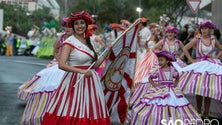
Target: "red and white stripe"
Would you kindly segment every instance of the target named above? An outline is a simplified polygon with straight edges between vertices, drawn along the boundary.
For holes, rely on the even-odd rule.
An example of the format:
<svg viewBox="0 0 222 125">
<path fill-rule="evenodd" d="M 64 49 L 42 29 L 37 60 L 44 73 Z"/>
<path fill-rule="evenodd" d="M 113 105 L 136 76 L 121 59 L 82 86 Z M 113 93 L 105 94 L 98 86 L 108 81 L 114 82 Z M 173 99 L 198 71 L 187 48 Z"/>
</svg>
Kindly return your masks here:
<svg viewBox="0 0 222 125">
<path fill-rule="evenodd" d="M 128 105 L 129 99 L 131 91 L 131 87 L 133 83 L 134 71 L 136 60 L 136 49 L 137 37 L 138 25 L 137 25 L 129 31 L 112 47 L 112 51 L 110 55 L 109 54 L 109 59 L 106 65 L 102 78 L 102 83 L 106 82 L 104 80 L 106 76 L 106 73 L 109 72 L 108 70 L 110 66 L 115 60 L 117 56 L 121 54 L 121 50 L 125 48 L 130 48 L 130 53 L 128 57 L 128 61 L 126 63 L 124 67 L 124 71 L 123 78 L 120 83 L 121 85 L 120 89 L 116 91 L 113 91 L 109 90 L 103 83 L 104 87 L 103 88 L 106 100 L 107 105 L 110 115 L 111 122 L 115 123 L 119 123 L 124 124 L 127 115 Z"/>
</svg>

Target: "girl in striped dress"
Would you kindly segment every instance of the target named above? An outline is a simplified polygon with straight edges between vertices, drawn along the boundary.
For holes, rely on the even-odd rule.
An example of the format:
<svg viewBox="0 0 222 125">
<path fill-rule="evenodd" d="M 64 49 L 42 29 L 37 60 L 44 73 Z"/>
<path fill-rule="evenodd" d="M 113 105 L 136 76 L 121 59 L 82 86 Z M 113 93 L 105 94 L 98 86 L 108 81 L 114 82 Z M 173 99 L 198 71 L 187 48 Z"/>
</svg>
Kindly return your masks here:
<svg viewBox="0 0 222 125">
<path fill-rule="evenodd" d="M 130 104 L 133 105 L 137 103 L 140 99 L 143 94 L 151 87 L 151 83 L 150 85 L 148 79 L 149 77 L 149 75 L 144 76 L 145 72 L 146 73 L 152 72 L 159 68 L 158 64 L 158 60 L 156 58 L 155 54 L 152 53 L 156 51 L 162 50 L 170 52 L 176 56 L 177 62 L 180 66 L 184 67 L 187 65 L 178 57 L 181 57 L 182 53 L 180 56 L 179 50 L 183 50 L 182 49 L 184 46 L 182 42 L 175 38 L 176 36 L 179 32 L 179 30 L 173 26 L 168 26 L 165 30 L 166 34 L 166 38 L 162 40 L 161 40 L 151 48 L 151 51 L 154 51 L 152 52 L 150 52 L 150 59 L 143 60 L 142 59 L 143 63 L 138 64 L 138 61 L 136 67 L 140 67 L 139 68 L 146 66 L 145 69 L 140 70 L 136 69 L 135 76 L 135 78 L 133 79 L 137 80 L 135 83 L 135 90 L 132 95 L 130 99 Z M 139 76 L 143 76 L 143 79 L 139 81 L 139 78 L 136 78 Z M 150 60 L 151 59 L 153 60 Z M 151 65 L 148 65 L 149 64 Z M 153 67 L 150 67 L 151 66 Z"/>
<path fill-rule="evenodd" d="M 185 67 L 186 66 L 186 62 L 185 64 L 180 58 L 184 55 L 182 54 L 181 53 L 182 49 L 184 46 L 182 42 L 176 38 L 179 33 L 179 30 L 175 27 L 171 25 L 169 27 L 168 25 L 166 29 L 165 30 L 166 36 L 167 37 L 161 40 L 152 48 L 153 50 L 154 51 L 158 49 L 167 51 L 171 52 L 175 56 L 177 60 L 176 60 L 178 64 L 182 67 Z"/>
<path fill-rule="evenodd" d="M 60 36 L 59 37 L 55 42 L 54 51 L 54 56 L 55 58 L 48 64 L 46 68 L 42 70 L 24 84 L 23 85 L 19 87 L 19 91 L 18 93 L 19 97 L 26 100 L 27 102 L 26 106 L 21 119 L 21 125 L 40 125 L 43 117 L 46 111 L 46 108 L 53 93 L 57 88 L 62 78 L 65 73 L 66 72 L 58 68 L 58 62 L 63 41 L 67 38 L 72 34 L 73 34 L 73 30 L 67 26 L 68 18 L 63 18 L 62 25 L 65 29 L 65 33 Z"/>
<path fill-rule="evenodd" d="M 87 12 L 81 11 L 83 12 L 76 12 L 71 14 L 69 23 L 72 24 L 74 34 L 64 41 L 62 48 L 62 51 L 59 63 L 59 68 L 65 70 L 66 72 L 58 88 L 52 97 L 48 106 L 41 125 L 110 125 L 110 120 L 101 83 L 98 75 L 95 70 L 104 60 L 105 56 L 103 56 L 97 60 L 97 55 L 90 42 L 89 35 L 87 32 L 87 28 L 88 24 L 92 24 L 92 17 Z M 88 70 L 93 61 L 96 61 L 92 69 Z M 105 53 L 106 55 L 109 53 Z"/>
<path fill-rule="evenodd" d="M 192 119 L 199 119 L 198 113 L 195 110 L 188 101 L 183 95 L 179 88 L 176 87 L 179 79 L 179 75 L 177 71 L 171 66 L 170 67 L 170 62 L 176 60 L 174 56 L 170 52 L 166 51 L 161 51 L 157 53 L 156 54 L 158 58 L 160 68 L 151 74 L 150 73 L 149 81 L 153 87 L 144 94 L 139 103 L 134 106 L 132 113 L 132 118 L 131 124 L 134 125 L 160 125 L 164 122 L 165 122 L 167 125 L 170 120 L 173 120 L 173 124 L 176 120 L 181 119 L 184 123 L 190 121 L 192 121 Z M 153 79 L 154 79 L 158 77 L 158 81 L 154 83 Z"/>
<path fill-rule="evenodd" d="M 196 95 L 197 110 L 201 115 L 202 107 L 202 101 L 204 96 L 204 110 L 203 114 L 204 118 L 208 119 L 209 117 L 209 111 L 211 99 L 222 101 L 222 63 L 217 59 L 221 56 L 222 52 L 222 47 L 215 37 L 211 36 L 211 29 L 212 29 L 216 28 L 214 24 L 208 21 L 202 21 L 199 27 L 201 31 L 201 37 L 194 38 L 194 39 L 183 48 L 184 52 L 187 57 L 192 64 L 191 64 L 186 67 L 182 68 L 176 64 L 174 62 L 173 64 L 178 71 L 181 72 L 180 83 L 179 81 L 179 86 L 183 91 L 186 94 L 191 94 Z M 194 46 L 196 49 L 196 59 L 193 59 L 189 53 L 188 50 Z M 219 53 L 214 57 L 213 58 L 213 53 L 216 47 L 217 48 L 219 49 Z"/>
</svg>

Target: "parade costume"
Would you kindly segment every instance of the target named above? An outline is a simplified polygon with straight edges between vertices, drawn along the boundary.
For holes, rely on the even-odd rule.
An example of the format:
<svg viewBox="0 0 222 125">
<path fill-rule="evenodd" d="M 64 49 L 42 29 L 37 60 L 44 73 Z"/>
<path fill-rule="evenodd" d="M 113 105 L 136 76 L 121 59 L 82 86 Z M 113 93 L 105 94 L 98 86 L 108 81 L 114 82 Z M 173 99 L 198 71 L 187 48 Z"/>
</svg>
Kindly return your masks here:
<svg viewBox="0 0 222 125">
<path fill-rule="evenodd" d="M 55 39 L 55 37 L 49 36 L 44 36 L 42 39 L 42 40 L 39 45 L 39 47 L 35 55 L 38 57 L 43 58 L 48 58 L 53 57 L 53 46 Z"/>
<path fill-rule="evenodd" d="M 196 53 L 197 59 L 201 60 L 200 61 L 189 65 L 183 68 L 174 63 L 173 63 L 176 69 L 180 72 L 181 72 L 181 76 L 179 84 L 178 84 L 185 94 L 192 94 L 199 95 L 212 98 L 216 100 L 222 101 L 222 85 L 221 81 L 222 77 L 222 63 L 217 59 L 211 58 L 207 55 L 212 54 L 213 50 L 214 52 L 216 39 L 213 37 L 211 37 L 211 44 L 208 46 L 201 42 L 201 37 L 197 38 L 196 37 L 197 44 Z"/>
<path fill-rule="evenodd" d="M 23 125 L 30 125 L 28 124 L 35 125 L 40 125 L 44 115 L 46 111 L 46 107 L 48 106 L 50 99 L 55 90 L 58 88 L 59 84 L 63 77 L 65 73 L 65 71 L 59 69 L 58 67 L 58 63 L 54 58 L 47 66 L 46 68 L 42 70 L 24 84 L 21 86 L 19 88 L 18 96 L 22 99 L 27 101 L 27 104 L 24 111 L 22 116 L 21 123 Z M 64 35 L 62 35 L 60 41 L 61 45 L 64 40 Z"/>
<path fill-rule="evenodd" d="M 135 89 L 131 97 L 130 98 L 130 105 L 132 105 L 140 100 L 140 98 L 151 86 L 152 85 L 148 84 L 148 78 L 150 73 L 157 67 L 158 63 L 157 57 L 156 56 L 154 52 L 150 49 L 142 60 L 140 60 L 136 63 L 136 67 L 134 79 L 134 87 Z M 152 44 L 148 47 L 152 48 L 153 44 L 155 44 L 155 42 L 153 41 L 151 41 L 148 43 L 152 42 Z"/>
<path fill-rule="evenodd" d="M 137 103 L 140 99 L 143 94 L 146 93 L 146 92 L 151 86 L 148 81 L 149 75 L 144 76 L 146 77 L 142 77 L 142 78 L 141 82 L 136 83 L 135 88 L 135 90 L 132 95 L 130 99 L 130 104 L 133 105 Z M 180 41 L 176 39 L 176 40 L 175 44 L 172 45 L 170 44 L 168 39 L 166 37 L 163 41 L 162 50 L 170 52 L 175 55 L 174 56 L 178 57 L 176 59 L 176 63 L 178 63 L 181 67 L 185 67 L 186 65 L 182 60 L 178 58 L 180 46 Z M 149 72 L 152 72 L 157 69 L 159 68 L 158 63 L 158 61 L 154 61 L 158 59 L 156 59 L 155 54 L 152 53 L 154 52 L 150 52 L 151 56 L 153 60 L 150 61 L 152 65 L 145 65 L 147 66 L 147 70 L 141 70 L 139 74 L 138 75 L 144 75 L 141 72 L 142 71 L 147 74 L 149 74 Z M 170 28 L 165 31 L 168 32 L 170 30 L 174 30 L 177 32 L 175 29 L 171 28 Z M 140 67 L 143 67 L 141 64 Z M 145 66 L 144 63 L 143 65 Z M 147 60 L 146 62 L 148 62 Z M 134 75 L 136 76 L 136 75 L 138 74 Z M 150 67 L 151 66 L 153 67 Z M 149 70 L 150 68 L 150 71 Z M 136 72 L 137 74 L 137 71 Z"/>
<path fill-rule="evenodd" d="M 184 121 L 186 120 L 199 119 L 198 113 L 195 110 L 192 106 L 183 95 L 179 88 L 173 85 L 174 80 L 172 79 L 177 77 L 178 79 L 179 75 L 173 67 L 169 66 L 169 69 L 164 69 L 160 68 L 150 75 L 151 78 L 158 78 L 157 84 L 158 82 L 159 86 L 158 87 L 148 90 L 143 96 L 138 104 L 136 104 L 132 110 L 131 124 L 136 125 L 159 125 L 161 124 L 161 120 L 165 119 L 167 121 L 171 120 L 175 121 L 177 119 Z M 156 54 L 158 55 L 156 56 L 165 57 L 169 59 L 174 56 L 167 54 L 167 52 L 162 51 Z"/>
<path fill-rule="evenodd" d="M 42 70 L 35 75 L 31 78 L 27 80 L 24 84 L 19 87 L 17 95 L 20 99 L 27 101 L 33 93 L 31 92 L 38 91 L 38 89 L 36 90 L 35 91 L 36 87 L 40 86 L 44 85 L 43 86 L 51 82 L 50 80 L 53 80 L 53 82 L 52 84 L 58 85 L 59 81 L 60 83 L 61 78 L 64 74 L 64 71 L 58 69 L 58 63 L 56 59 L 54 59 L 49 62 L 49 63 L 46 67 L 46 68 Z M 62 35 L 60 41 L 60 45 L 65 40 L 64 35 Z M 57 86 L 51 85 L 55 87 L 53 87 L 51 88 L 56 88 L 56 87 Z M 45 90 L 48 91 L 46 86 Z M 48 90 L 50 91 L 54 90 L 52 89 L 53 90 Z M 60 50 L 61 52 L 61 47 Z"/>
<path fill-rule="evenodd" d="M 27 102 L 27 104 L 23 113 L 21 120 L 21 124 L 24 125 L 40 125 L 42 120 L 45 113 L 51 97 L 55 90 L 58 88 L 59 84 L 62 79 L 64 74 L 66 72 L 58 68 L 58 62 L 54 57 L 46 67 L 46 68 L 42 70 L 24 84 L 21 87 L 20 85 L 18 95 L 21 99 L 25 99 Z M 61 50 L 61 46 L 63 42 L 69 35 L 68 33 L 65 33 L 60 36 L 59 35 L 58 48 L 58 54 L 60 54 Z M 63 18 L 63 21 L 67 22 L 69 18 Z M 64 26 L 65 28 L 65 24 L 61 24 Z"/>
<path fill-rule="evenodd" d="M 76 71 L 72 72 L 68 71 L 67 70 L 58 88 L 53 95 L 47 108 L 47 112 L 45 114 L 43 118 L 42 125 L 111 125 L 110 120 L 101 83 L 98 75 L 94 69 L 90 69 L 91 75 L 89 76 L 84 76 L 86 75 Z M 84 37 L 84 33 L 76 31 L 77 27 L 81 25 L 86 28 L 88 27 L 86 26 L 92 24 L 93 19 L 88 12 L 83 11 L 81 12 L 76 12 L 71 14 L 69 22 L 73 27 L 74 34 L 67 39 L 63 44 L 63 46 L 68 47 L 68 46 L 74 48 L 70 50 L 69 55 L 64 54 L 65 59 L 61 58 L 61 66 L 74 67 L 82 71 L 87 70 L 90 66 L 97 56 L 91 45 L 91 47 L 81 42 L 75 35 L 80 34 L 82 35 L 78 36 L 85 39 L 87 43 L 90 43 L 89 36 L 86 34 Z M 84 20 L 85 20 L 85 27 L 81 24 L 75 24 L 73 23 Z M 85 33 L 87 33 L 87 29 L 85 29 Z"/>
<path fill-rule="evenodd" d="M 163 46 L 162 50 L 168 51 L 172 53 L 176 56 L 176 61 L 181 67 L 185 67 L 186 65 L 187 64 L 183 62 L 178 56 L 180 51 L 179 52 L 180 47 L 179 43 L 180 45 L 180 41 L 177 39 L 176 38 L 176 43 L 174 45 L 170 45 L 169 41 L 166 37 L 163 42 Z"/>
<path fill-rule="evenodd" d="M 101 125 L 101 124 L 105 125 L 109 125 L 110 121 L 108 112 L 102 88 L 99 77 L 95 70 L 91 70 L 93 75 L 89 77 L 85 77 L 74 87 L 73 87 L 80 78 L 82 74 L 74 72 L 66 72 L 56 92 L 52 97 L 46 113 L 43 120 L 43 125 L 63 125 L 67 124 L 72 125 L 82 124 L 86 125 L 88 124 Z M 63 43 L 69 45 L 75 49 L 70 53 L 68 64 L 75 67 L 83 69 L 87 69 L 91 65 L 93 56 L 94 55 L 93 51 L 89 49 L 86 45 L 83 44 L 73 36 L 71 36 Z"/>
<path fill-rule="evenodd" d="M 220 43 L 217 47 L 217 39 L 213 36 L 210 36 L 210 32 L 209 29 L 214 29 L 215 25 L 212 23 L 208 21 L 202 21 L 200 24 L 199 29 L 205 28 L 202 30 L 205 31 L 208 27 L 208 34 L 205 32 L 204 36 L 209 35 L 209 42 L 208 40 L 209 45 L 206 45 L 206 43 L 204 43 L 204 38 L 202 37 L 198 37 L 196 38 L 192 41 L 190 42 L 195 42 L 196 48 L 196 58 L 198 62 L 193 63 L 183 68 L 174 63 L 173 64 L 177 70 L 181 73 L 180 81 L 178 85 L 184 93 L 188 95 L 191 99 L 196 96 L 197 109 L 198 109 L 200 114 L 201 114 L 203 110 L 201 109 L 202 105 L 200 104 L 202 104 L 201 100 L 197 104 L 198 99 L 203 98 L 204 96 L 204 100 L 210 100 L 210 102 L 205 102 L 205 107 L 203 116 L 208 119 L 209 115 L 208 114 L 212 115 L 212 116 L 220 118 L 222 114 L 221 115 L 221 111 L 216 110 L 218 107 L 222 107 L 222 105 L 218 103 L 220 102 L 221 104 L 222 98 L 222 81 L 221 83 L 222 75 L 222 64 L 220 60 L 213 57 L 213 54 L 216 48 L 216 46 L 221 52 L 221 48 Z"/>
</svg>

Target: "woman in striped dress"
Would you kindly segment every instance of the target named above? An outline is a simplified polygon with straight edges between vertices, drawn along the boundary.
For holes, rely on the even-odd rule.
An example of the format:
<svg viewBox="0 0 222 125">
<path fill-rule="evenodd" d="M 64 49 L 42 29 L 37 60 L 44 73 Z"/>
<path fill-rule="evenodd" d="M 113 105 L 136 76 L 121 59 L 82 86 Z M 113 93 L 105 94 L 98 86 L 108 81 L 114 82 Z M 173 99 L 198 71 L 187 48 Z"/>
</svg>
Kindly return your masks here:
<svg viewBox="0 0 222 125">
<path fill-rule="evenodd" d="M 22 96 L 27 102 L 25 109 L 23 113 L 21 121 L 21 125 L 40 125 L 41 122 L 44 115 L 46 111 L 46 108 L 49 102 L 49 100 L 53 93 L 57 88 L 62 78 L 65 73 L 66 72 L 58 68 L 58 62 L 63 41 L 67 38 L 72 34 L 73 34 L 73 30 L 67 26 L 68 18 L 63 18 L 62 25 L 65 29 L 65 33 L 60 36 L 59 37 L 55 42 L 54 51 L 54 56 L 55 58 L 48 64 L 47 68 L 44 69 L 32 78 L 34 80 L 33 82 L 29 81 L 28 81 L 19 88 L 21 93 L 17 93 Z"/>
<path fill-rule="evenodd" d="M 170 62 L 176 60 L 174 56 L 174 55 L 167 51 L 161 51 L 157 53 L 156 53 L 158 60 L 160 68 L 158 69 L 150 75 L 149 80 L 149 81 L 153 87 L 144 94 L 139 103 L 135 105 L 132 111 L 132 118 L 131 124 L 134 125 L 156 125 L 167 124 L 171 121 L 170 120 L 174 123 L 179 119 L 180 120 L 184 123 L 189 122 L 195 119 L 200 119 L 197 112 L 195 110 L 185 97 L 183 95 L 179 88 L 176 87 L 179 79 L 179 75 L 177 71 L 170 65 Z M 158 77 L 158 81 L 156 83 L 152 80 Z"/>
<path fill-rule="evenodd" d="M 156 56 L 154 52 L 152 51 L 152 47 L 159 41 L 157 37 L 157 35 L 158 35 L 156 31 L 158 28 L 158 24 L 156 23 L 151 23 L 150 25 L 151 35 L 150 39 L 146 42 L 147 49 L 148 51 L 143 59 L 137 61 L 136 66 L 136 68 L 134 78 L 134 87 L 133 93 L 130 99 L 130 104 L 132 105 L 138 101 L 139 101 L 139 98 L 149 89 L 151 85 L 146 83 L 148 82 L 148 80 L 147 78 L 149 73 L 151 69 L 154 65 L 158 65 L 158 61 Z"/>
<path fill-rule="evenodd" d="M 204 110 L 203 114 L 204 118 L 209 118 L 209 110 L 211 99 L 222 101 L 222 63 L 218 59 L 222 54 L 222 46 L 215 37 L 211 36 L 211 30 L 215 28 L 214 24 L 208 21 L 202 21 L 199 27 L 201 31 L 201 36 L 193 39 L 193 40 L 184 47 L 184 52 L 188 59 L 188 60 L 193 63 L 191 64 L 186 67 L 182 68 L 176 64 L 172 63 L 178 71 L 181 72 L 180 83 L 179 81 L 179 86 L 183 91 L 186 94 L 192 94 L 196 95 L 197 110 L 201 115 L 202 107 L 202 101 L 204 96 Z M 188 50 L 193 47 L 197 48 L 196 49 L 196 59 L 192 58 L 188 51 Z M 219 53 L 214 58 L 213 56 L 213 52 L 215 51 L 215 47 L 219 49 Z"/>
<path fill-rule="evenodd" d="M 89 36 L 87 32 L 87 26 L 93 22 L 92 17 L 87 12 L 81 11 L 83 12 L 76 12 L 71 14 L 70 19 L 70 23 L 72 26 L 74 34 L 64 41 L 62 48 L 62 51 L 59 63 L 59 68 L 65 70 L 66 72 L 58 88 L 52 97 L 48 106 L 47 111 L 43 119 L 42 125 L 111 125 L 110 120 L 101 84 L 100 79 L 98 75 L 95 70 L 104 60 L 105 56 L 103 56 L 97 60 L 97 55 L 90 41 Z M 96 62 L 92 69 L 88 70 L 93 61 L 97 61 Z"/>
<path fill-rule="evenodd" d="M 182 67 L 185 67 L 186 66 L 186 62 L 185 64 L 180 58 L 184 55 L 182 54 L 181 53 L 182 49 L 184 46 L 182 42 L 176 38 L 179 33 L 179 30 L 175 27 L 171 25 L 167 26 L 165 30 L 166 36 L 165 38 L 161 40 L 152 48 L 153 50 L 154 51 L 158 49 L 168 51 L 175 55 L 177 60 L 176 60 L 178 64 Z"/>
</svg>

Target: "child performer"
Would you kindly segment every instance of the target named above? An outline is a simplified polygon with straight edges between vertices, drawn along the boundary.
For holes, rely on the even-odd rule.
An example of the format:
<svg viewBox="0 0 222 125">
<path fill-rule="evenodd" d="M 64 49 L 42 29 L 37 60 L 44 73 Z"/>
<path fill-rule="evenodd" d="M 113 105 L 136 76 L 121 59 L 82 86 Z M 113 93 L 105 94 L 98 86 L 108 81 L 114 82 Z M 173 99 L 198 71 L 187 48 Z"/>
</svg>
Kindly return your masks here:
<svg viewBox="0 0 222 125">
<path fill-rule="evenodd" d="M 161 51 L 157 53 L 156 54 L 158 58 L 160 68 L 156 70 L 153 74 L 150 75 L 149 80 L 153 87 L 149 90 L 147 92 L 141 99 L 139 103 L 133 107 L 131 124 L 136 125 L 159 125 L 163 123 L 164 122 L 168 123 L 170 119 L 174 121 L 174 122 L 178 119 L 179 119 L 185 123 L 190 123 L 195 119 L 200 119 L 197 112 L 195 110 L 185 97 L 183 95 L 181 91 L 176 87 L 179 79 L 179 77 L 178 73 L 170 64 L 171 61 L 176 61 L 176 59 L 173 54 L 167 51 Z M 156 83 L 155 84 L 153 80 L 154 78 L 158 78 L 158 82 Z"/>
</svg>

